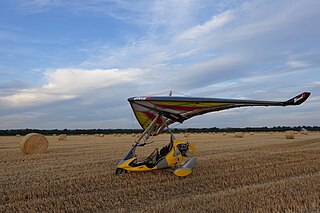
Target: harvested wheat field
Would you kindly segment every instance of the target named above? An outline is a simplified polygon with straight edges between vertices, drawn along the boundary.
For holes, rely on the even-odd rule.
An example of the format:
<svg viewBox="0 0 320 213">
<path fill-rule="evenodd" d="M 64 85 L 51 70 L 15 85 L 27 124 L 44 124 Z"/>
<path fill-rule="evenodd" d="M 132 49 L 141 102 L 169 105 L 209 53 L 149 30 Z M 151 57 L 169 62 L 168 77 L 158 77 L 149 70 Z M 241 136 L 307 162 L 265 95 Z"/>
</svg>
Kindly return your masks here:
<svg viewBox="0 0 320 213">
<path fill-rule="evenodd" d="M 236 138 L 234 133 L 222 134 L 191 134 L 186 139 L 183 134 L 175 136 L 181 140 L 187 140 L 197 146 L 198 165 L 192 174 L 184 178 L 179 178 L 166 171 L 158 171 L 139 173 L 130 173 L 115 177 L 114 172 L 117 164 L 127 152 L 134 140 L 131 135 L 97 137 L 91 136 L 68 136 L 68 140 L 63 143 L 59 142 L 55 136 L 47 136 L 49 143 L 48 151 L 43 154 L 25 155 L 19 150 L 20 137 L 0 137 L 0 161 L 1 167 L 0 180 L 0 212 L 153 212 L 320 212 L 320 133 L 309 132 L 308 135 L 296 134 L 294 139 L 286 139 L 285 133 L 256 133 L 252 135 L 245 133 L 243 138 Z M 139 154 L 145 156 L 156 147 L 160 147 L 168 142 L 169 135 L 160 135 L 155 138 L 156 142 L 145 147 Z"/>
</svg>

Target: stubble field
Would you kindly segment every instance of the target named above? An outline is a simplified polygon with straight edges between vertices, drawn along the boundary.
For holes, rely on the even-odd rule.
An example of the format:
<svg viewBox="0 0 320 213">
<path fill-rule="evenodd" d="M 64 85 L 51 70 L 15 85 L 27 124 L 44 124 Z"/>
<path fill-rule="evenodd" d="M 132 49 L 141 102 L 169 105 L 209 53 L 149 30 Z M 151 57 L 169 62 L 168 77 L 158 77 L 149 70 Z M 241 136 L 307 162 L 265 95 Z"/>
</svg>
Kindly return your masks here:
<svg viewBox="0 0 320 213">
<path fill-rule="evenodd" d="M 285 139 L 284 133 L 254 133 L 254 135 L 245 134 L 244 138 L 236 138 L 232 133 L 225 135 L 217 134 L 191 134 L 188 139 L 181 135 L 175 135 L 179 139 L 193 143 L 198 147 L 197 159 L 198 166 L 190 176 L 183 178 L 177 177 L 167 171 L 156 171 L 140 173 L 130 173 L 119 176 L 114 175 L 115 167 L 132 145 L 134 138 L 130 135 L 97 137 L 91 136 L 68 136 L 67 141 L 58 141 L 56 136 L 47 136 L 49 143 L 48 153 L 33 155 L 25 155 L 20 152 L 19 145 L 22 137 L 0 137 L 0 212 L 320 212 L 320 133 L 310 133 L 306 135 L 297 134 L 295 139 Z M 160 135 L 155 138 L 156 142 L 139 150 L 138 155 L 145 156 L 157 147 L 161 147 L 167 143 L 170 135 Z"/>
</svg>

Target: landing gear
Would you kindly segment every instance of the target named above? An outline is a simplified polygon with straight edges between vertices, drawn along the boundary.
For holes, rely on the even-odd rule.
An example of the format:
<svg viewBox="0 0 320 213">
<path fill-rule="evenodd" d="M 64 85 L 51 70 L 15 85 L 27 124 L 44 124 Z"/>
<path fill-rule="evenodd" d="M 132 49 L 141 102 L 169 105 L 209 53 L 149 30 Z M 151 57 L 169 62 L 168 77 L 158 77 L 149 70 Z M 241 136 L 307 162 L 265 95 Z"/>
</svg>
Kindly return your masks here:
<svg viewBox="0 0 320 213">
<path fill-rule="evenodd" d="M 122 168 L 117 168 L 115 172 L 116 175 L 122 175 L 128 172 L 126 171 L 128 170 L 120 169 Z"/>
</svg>

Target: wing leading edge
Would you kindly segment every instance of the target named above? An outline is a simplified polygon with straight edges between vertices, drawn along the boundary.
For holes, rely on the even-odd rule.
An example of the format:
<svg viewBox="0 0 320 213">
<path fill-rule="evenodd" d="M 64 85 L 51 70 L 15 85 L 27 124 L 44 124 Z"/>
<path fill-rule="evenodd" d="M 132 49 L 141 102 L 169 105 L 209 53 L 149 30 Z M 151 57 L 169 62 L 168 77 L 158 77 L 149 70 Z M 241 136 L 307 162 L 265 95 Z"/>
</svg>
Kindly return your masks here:
<svg viewBox="0 0 320 213">
<path fill-rule="evenodd" d="M 139 123 L 143 129 L 147 128 L 158 113 L 162 113 L 162 118 L 158 119 L 155 130 L 153 134 L 159 134 L 166 126 L 176 122 L 182 123 L 184 121 L 195 116 L 211 112 L 224 110 L 233 108 L 251 106 L 279 106 L 300 105 L 310 96 L 311 92 L 304 92 L 286 101 L 265 101 L 251 100 L 229 99 L 208 98 L 188 97 L 161 96 L 141 97 L 133 97 L 128 99 L 130 104 Z"/>
</svg>

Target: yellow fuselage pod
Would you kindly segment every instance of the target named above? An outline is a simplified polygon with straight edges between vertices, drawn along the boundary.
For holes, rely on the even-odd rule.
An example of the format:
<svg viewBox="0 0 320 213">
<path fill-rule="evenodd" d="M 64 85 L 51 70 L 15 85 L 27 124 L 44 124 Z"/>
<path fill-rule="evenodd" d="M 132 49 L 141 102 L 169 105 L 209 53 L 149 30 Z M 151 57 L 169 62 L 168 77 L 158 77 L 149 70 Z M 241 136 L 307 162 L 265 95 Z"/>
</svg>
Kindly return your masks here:
<svg viewBox="0 0 320 213">
<path fill-rule="evenodd" d="M 149 171 L 157 169 L 157 166 L 150 168 L 145 165 L 133 166 L 128 165 L 132 162 L 137 160 L 137 157 L 133 157 L 135 158 L 132 158 L 122 162 L 119 166 L 118 164 L 118 168 L 124 169 L 128 171 Z"/>
<path fill-rule="evenodd" d="M 180 144 L 187 144 L 185 143 L 177 140 L 173 140 L 173 147 L 166 155 L 161 161 L 166 161 L 166 168 L 174 167 L 179 164 L 182 163 L 184 158 L 178 150 L 177 146 Z M 117 167 L 128 171 L 149 171 L 159 169 L 163 169 L 158 167 L 158 164 L 153 167 L 150 168 L 145 165 L 140 165 L 134 166 L 136 165 L 132 164 L 133 166 L 130 165 L 130 163 L 137 160 L 137 157 L 133 157 L 120 163 L 121 164 Z"/>
</svg>

